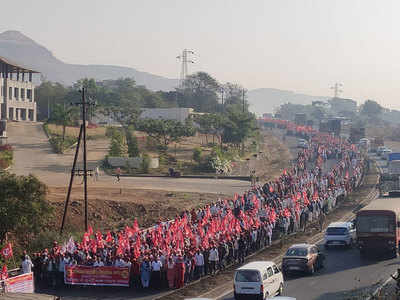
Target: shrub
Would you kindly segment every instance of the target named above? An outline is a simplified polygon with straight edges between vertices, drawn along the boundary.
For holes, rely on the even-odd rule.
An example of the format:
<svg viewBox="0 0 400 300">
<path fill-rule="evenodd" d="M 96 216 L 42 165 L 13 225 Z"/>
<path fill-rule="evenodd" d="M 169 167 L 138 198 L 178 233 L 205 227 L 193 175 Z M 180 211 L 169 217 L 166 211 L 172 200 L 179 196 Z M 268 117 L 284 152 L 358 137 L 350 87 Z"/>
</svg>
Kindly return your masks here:
<svg viewBox="0 0 400 300">
<path fill-rule="evenodd" d="M 196 147 L 195 149 L 194 147 L 193 154 L 193 160 L 198 163 L 201 163 L 202 153 L 202 149 L 200 147 Z"/>
<path fill-rule="evenodd" d="M 143 173 L 149 173 L 150 163 L 150 156 L 147 154 L 143 154 L 142 157 L 142 161 L 141 165 Z"/>
</svg>

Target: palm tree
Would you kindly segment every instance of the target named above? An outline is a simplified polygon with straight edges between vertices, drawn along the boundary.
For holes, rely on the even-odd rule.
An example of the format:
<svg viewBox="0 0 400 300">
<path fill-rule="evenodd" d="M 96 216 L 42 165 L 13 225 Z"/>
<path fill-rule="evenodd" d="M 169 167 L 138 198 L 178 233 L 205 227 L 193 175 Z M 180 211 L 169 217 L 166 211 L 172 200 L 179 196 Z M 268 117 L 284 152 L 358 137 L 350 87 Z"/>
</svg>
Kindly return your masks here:
<svg viewBox="0 0 400 300">
<path fill-rule="evenodd" d="M 51 117 L 50 122 L 63 127 L 62 138 L 62 144 L 64 145 L 65 138 L 66 132 L 66 128 L 68 125 L 72 125 L 73 121 L 76 120 L 78 115 L 76 107 L 70 107 L 66 108 L 65 106 L 60 104 L 56 104 L 53 110 L 52 116 Z"/>
</svg>

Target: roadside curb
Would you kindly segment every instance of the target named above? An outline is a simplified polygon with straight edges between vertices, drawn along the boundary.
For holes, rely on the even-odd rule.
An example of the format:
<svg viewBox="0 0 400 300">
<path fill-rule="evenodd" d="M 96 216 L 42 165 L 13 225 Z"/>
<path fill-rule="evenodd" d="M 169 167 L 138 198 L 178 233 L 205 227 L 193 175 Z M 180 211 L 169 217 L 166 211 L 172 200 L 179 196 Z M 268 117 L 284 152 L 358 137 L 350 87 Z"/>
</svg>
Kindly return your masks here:
<svg viewBox="0 0 400 300">
<path fill-rule="evenodd" d="M 177 178 L 164 175 L 160 175 L 142 174 L 133 175 L 125 174 L 121 174 L 120 177 L 128 177 L 153 178 L 166 178 L 175 179 L 184 178 L 205 179 L 212 179 L 235 180 L 250 181 L 250 177 L 246 176 L 231 176 L 201 175 L 183 175 Z M 113 173 L 112 176 L 116 176 Z"/>
</svg>

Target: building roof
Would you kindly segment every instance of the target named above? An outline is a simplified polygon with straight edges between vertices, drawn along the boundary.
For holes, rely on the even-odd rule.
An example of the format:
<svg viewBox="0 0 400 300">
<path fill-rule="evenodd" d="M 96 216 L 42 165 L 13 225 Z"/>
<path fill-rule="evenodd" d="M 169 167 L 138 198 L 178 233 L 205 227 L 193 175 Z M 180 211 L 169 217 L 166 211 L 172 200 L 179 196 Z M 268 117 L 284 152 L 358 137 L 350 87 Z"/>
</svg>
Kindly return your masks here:
<svg viewBox="0 0 400 300">
<path fill-rule="evenodd" d="M 39 72 L 15 63 L 10 60 L 0 56 L 0 63 L 3 63 L 8 65 L 12 68 L 9 71 L 12 73 L 16 73 L 17 71 L 24 72 L 37 73 L 41 73 Z"/>
</svg>

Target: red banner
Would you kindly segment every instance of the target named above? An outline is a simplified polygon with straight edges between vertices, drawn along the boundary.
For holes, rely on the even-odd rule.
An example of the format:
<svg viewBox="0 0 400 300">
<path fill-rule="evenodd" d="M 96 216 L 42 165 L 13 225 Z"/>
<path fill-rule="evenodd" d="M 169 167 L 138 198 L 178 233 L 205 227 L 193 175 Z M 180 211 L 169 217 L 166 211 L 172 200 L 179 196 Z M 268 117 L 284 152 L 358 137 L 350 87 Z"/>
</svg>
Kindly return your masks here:
<svg viewBox="0 0 400 300">
<path fill-rule="evenodd" d="M 109 286 L 129 286 L 129 267 L 113 267 L 109 266 L 105 267 L 78 266 L 77 266 L 65 266 L 64 280 L 65 284 L 78 285 L 86 285 Z"/>
<path fill-rule="evenodd" d="M 6 292 L 11 293 L 21 292 L 22 293 L 34 293 L 34 292 L 33 272 L 9 278 L 5 280 Z"/>
</svg>

